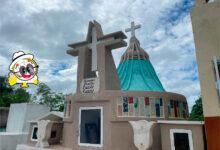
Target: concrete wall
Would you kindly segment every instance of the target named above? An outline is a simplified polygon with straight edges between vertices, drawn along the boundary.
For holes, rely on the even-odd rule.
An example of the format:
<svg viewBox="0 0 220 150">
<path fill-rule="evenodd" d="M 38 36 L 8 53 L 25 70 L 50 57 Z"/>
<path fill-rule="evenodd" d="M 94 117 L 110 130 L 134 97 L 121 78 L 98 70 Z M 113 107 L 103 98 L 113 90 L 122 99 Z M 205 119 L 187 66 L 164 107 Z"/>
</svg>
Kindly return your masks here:
<svg viewBox="0 0 220 150">
<path fill-rule="evenodd" d="M 110 149 L 115 150 L 137 150 L 137 149 L 134 144 L 133 130 L 130 124 L 126 121 L 123 121 L 119 122 L 113 122 L 112 125 L 112 134 L 111 132 L 112 140 L 112 144 L 110 148 Z M 151 148 L 148 150 L 160 150 L 161 148 L 161 139 L 159 138 L 160 136 L 160 128 L 158 124 L 156 124 L 153 129 L 153 144 Z"/>
<path fill-rule="evenodd" d="M 205 3 L 205 0 L 197 0 L 196 5 L 191 12 L 192 23 L 195 42 L 199 74 L 201 90 L 203 105 L 203 110 L 205 118 L 205 124 L 207 140 L 208 149 L 213 150 L 220 149 L 220 108 L 220 98 L 217 93 L 216 86 L 216 79 L 213 64 L 213 56 L 216 56 L 219 61 L 220 59 L 220 14 L 220 0 L 216 0 L 211 3 Z"/>
<path fill-rule="evenodd" d="M 188 125 L 172 124 L 160 124 L 161 134 L 162 150 L 171 150 L 171 144 L 170 133 L 170 129 L 181 129 L 190 130 L 192 131 L 192 135 L 193 143 L 194 150 L 204 150 L 204 140 L 203 125 Z"/>
<path fill-rule="evenodd" d="M 0 107 L 0 128 L 5 127 L 6 127 L 7 123 L 8 115 L 9 112 L 9 108 L 7 107 Z"/>
<path fill-rule="evenodd" d="M 0 150 L 15 150 L 17 145 L 18 144 L 22 144 L 26 143 L 27 139 L 27 134 L 29 133 L 11 133 L 4 132 L 0 133 Z"/>
<path fill-rule="evenodd" d="M 49 112 L 49 108 L 44 105 L 35 104 L 27 103 L 21 103 L 19 104 L 11 104 L 9 113 L 7 126 L 6 131 L 7 132 L 15 132 L 19 133 L 24 132 L 28 132 L 29 128 L 29 123 L 27 122 L 35 119 Z"/>
<path fill-rule="evenodd" d="M 69 122 L 65 122 L 63 126 L 63 134 L 62 143 L 64 147 L 69 147 L 67 148 L 73 149 L 73 141 L 75 141 L 77 137 L 78 136 L 74 135 L 74 123 Z"/>
<path fill-rule="evenodd" d="M 156 118 L 136 117 L 117 117 L 117 98 L 120 96 L 129 96 L 158 97 L 163 97 L 164 103 L 165 118 L 157 118 L 162 120 L 168 118 L 168 109 L 167 111 L 168 100 L 172 99 L 176 99 L 186 101 L 185 97 L 181 95 L 172 93 L 164 92 L 133 92 L 111 91 L 107 91 L 104 93 L 100 93 L 91 97 L 92 96 L 86 95 L 75 95 L 75 97 L 72 97 L 71 113 L 69 118 L 64 118 L 63 141 L 63 146 L 71 148 L 75 150 L 83 150 L 88 149 L 88 147 L 78 145 L 79 127 L 79 107 L 86 107 L 103 106 L 103 119 L 104 117 L 103 124 L 104 122 L 103 133 L 104 139 L 103 143 L 103 147 L 99 148 L 89 147 L 91 149 L 102 149 L 109 150 L 113 149 L 117 150 L 134 150 L 138 149 L 134 145 L 133 134 L 133 130 L 131 126 L 127 121 L 136 120 L 146 119 L 149 121 L 156 121 Z M 154 141 L 152 149 L 160 149 L 161 147 L 160 135 L 160 130 L 158 125 L 154 129 Z"/>
<path fill-rule="evenodd" d="M 204 113 L 205 117 L 208 116 L 220 116 L 220 100 L 217 93 L 215 82 L 215 76 L 213 64 L 212 59 L 213 61 L 213 56 L 216 56 L 219 60 L 220 58 L 220 41 L 219 43 L 220 37 L 220 2 L 216 0 L 212 3 L 197 3 L 195 7 L 192 9 L 191 14 L 193 31 L 196 49 L 196 53 L 198 65 L 199 74 L 203 104 Z"/>
<path fill-rule="evenodd" d="M 32 104 L 22 103 L 20 104 L 11 104 L 9 112 L 8 120 L 7 125 L 6 132 L 4 132 L 0 133 L 0 150 L 15 150 L 17 144 L 22 144 L 27 142 L 28 131 L 29 129 L 29 125 L 28 121 L 33 120 L 43 115 L 44 114 L 49 112 L 49 108 L 45 106 L 36 104 Z"/>
</svg>

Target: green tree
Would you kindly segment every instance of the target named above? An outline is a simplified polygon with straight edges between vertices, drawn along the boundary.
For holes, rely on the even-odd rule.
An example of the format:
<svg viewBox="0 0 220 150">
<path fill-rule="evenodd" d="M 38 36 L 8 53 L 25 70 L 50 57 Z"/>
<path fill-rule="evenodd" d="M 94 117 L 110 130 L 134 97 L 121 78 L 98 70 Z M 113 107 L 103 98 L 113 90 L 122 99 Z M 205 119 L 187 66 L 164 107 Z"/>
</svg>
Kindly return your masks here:
<svg viewBox="0 0 220 150">
<path fill-rule="evenodd" d="M 7 82 L 7 78 L 3 76 L 0 76 L 0 107 L 8 107 L 11 105 L 9 104 L 16 103 L 22 103 L 29 102 L 30 100 L 31 94 L 28 93 L 25 89 L 19 88 L 13 88 L 9 86 Z"/>
<path fill-rule="evenodd" d="M 49 108 L 50 106 L 51 111 L 63 111 L 64 107 L 64 95 L 61 93 L 56 93 L 52 91 L 50 87 L 43 83 L 40 83 L 38 86 L 37 90 L 36 95 L 33 96 L 33 102 L 40 104 L 46 104 Z"/>
<path fill-rule="evenodd" d="M 203 121 L 204 119 L 203 113 L 202 98 L 200 97 L 195 101 L 195 105 L 194 103 L 192 110 L 190 114 L 190 118 L 188 119 L 195 121 Z"/>
</svg>

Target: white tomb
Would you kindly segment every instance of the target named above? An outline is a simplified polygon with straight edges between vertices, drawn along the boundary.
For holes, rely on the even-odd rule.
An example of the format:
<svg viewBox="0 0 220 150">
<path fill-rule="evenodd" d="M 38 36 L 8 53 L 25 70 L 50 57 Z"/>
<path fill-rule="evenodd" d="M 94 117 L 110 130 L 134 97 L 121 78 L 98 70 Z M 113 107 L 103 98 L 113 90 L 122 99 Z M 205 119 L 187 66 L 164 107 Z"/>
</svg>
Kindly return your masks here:
<svg viewBox="0 0 220 150">
<path fill-rule="evenodd" d="M 15 150 L 18 143 L 19 144 L 26 143 L 29 129 L 29 125 L 30 126 L 28 121 L 33 120 L 49 112 L 50 109 L 44 105 L 35 104 L 27 103 L 22 103 L 18 104 L 11 104 L 7 123 L 6 132 L 0 132 L 0 150 Z"/>
</svg>

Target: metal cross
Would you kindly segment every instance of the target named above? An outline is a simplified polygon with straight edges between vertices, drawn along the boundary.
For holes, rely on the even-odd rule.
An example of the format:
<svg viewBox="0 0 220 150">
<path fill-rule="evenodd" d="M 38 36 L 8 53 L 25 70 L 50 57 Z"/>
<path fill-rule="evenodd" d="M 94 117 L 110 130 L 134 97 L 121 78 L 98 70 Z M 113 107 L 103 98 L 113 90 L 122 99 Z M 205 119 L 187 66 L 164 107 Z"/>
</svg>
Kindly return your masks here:
<svg viewBox="0 0 220 150">
<path fill-rule="evenodd" d="M 135 30 L 142 27 L 140 26 L 142 25 L 135 25 L 135 23 L 133 22 L 131 22 L 131 27 L 126 29 L 125 28 L 125 32 L 131 32 L 131 37 L 135 36 Z"/>
</svg>

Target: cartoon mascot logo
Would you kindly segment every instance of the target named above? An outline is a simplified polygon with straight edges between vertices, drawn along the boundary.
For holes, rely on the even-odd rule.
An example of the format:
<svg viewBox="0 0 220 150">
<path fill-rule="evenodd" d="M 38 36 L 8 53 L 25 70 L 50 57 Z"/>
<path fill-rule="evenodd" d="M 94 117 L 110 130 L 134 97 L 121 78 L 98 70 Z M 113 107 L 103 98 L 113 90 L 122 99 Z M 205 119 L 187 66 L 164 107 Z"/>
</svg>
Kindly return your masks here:
<svg viewBox="0 0 220 150">
<path fill-rule="evenodd" d="M 38 75 L 37 77 L 38 70 L 38 66 L 35 60 L 34 61 L 34 56 L 31 54 L 26 54 L 22 51 L 20 51 L 15 53 L 14 54 L 12 59 L 12 63 L 10 65 L 9 69 L 10 71 L 8 79 L 8 82 L 10 86 L 14 86 L 16 84 L 21 84 L 20 86 L 23 88 L 27 88 L 28 86 L 28 84 L 33 84 L 37 85 L 38 83 Z"/>
</svg>

